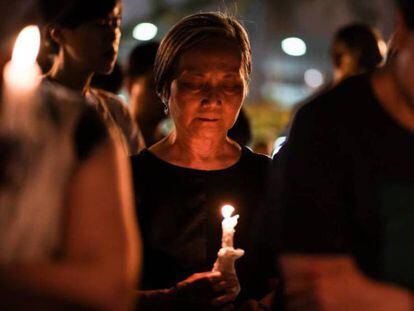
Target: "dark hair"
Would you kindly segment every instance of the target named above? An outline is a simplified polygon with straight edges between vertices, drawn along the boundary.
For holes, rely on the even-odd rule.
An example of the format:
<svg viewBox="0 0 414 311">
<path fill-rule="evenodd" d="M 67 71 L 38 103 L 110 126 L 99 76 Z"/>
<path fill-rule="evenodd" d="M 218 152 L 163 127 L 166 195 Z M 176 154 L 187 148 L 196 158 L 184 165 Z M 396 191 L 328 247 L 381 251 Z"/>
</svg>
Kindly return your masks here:
<svg viewBox="0 0 414 311">
<path fill-rule="evenodd" d="M 154 75 L 156 91 L 164 103 L 167 101 L 170 94 L 170 85 L 174 77 L 177 64 L 182 53 L 207 39 L 220 35 L 235 40 L 239 46 L 241 51 L 241 59 L 243 74 L 247 82 L 251 72 L 251 48 L 247 33 L 243 26 L 233 17 L 220 12 L 211 12 L 209 13 L 199 13 L 188 16 L 184 18 L 172 27 L 162 40 L 156 56 L 154 67 Z"/>
<path fill-rule="evenodd" d="M 65 28 L 75 28 L 84 23 L 106 17 L 113 9 L 120 0 L 39 0 L 43 22 L 46 24 L 55 24 Z"/>
<path fill-rule="evenodd" d="M 336 32 L 331 49 L 331 54 L 334 65 L 339 67 L 339 60 L 337 55 L 335 55 L 335 47 L 341 44 L 345 45 L 356 59 L 357 66 L 362 71 L 368 71 L 373 69 L 380 65 L 383 60 L 383 57 L 379 48 L 378 43 L 380 36 L 374 29 L 367 25 L 358 23 L 353 24 L 341 28 Z"/>
<path fill-rule="evenodd" d="M 121 2 L 121 0 L 38 0 L 39 2 L 40 17 L 43 28 L 42 32 L 44 39 L 44 48 L 48 49 L 52 53 L 57 53 L 58 47 L 51 37 L 50 34 L 50 26 L 59 26 L 65 28 L 74 29 L 85 23 L 107 17 L 117 4 Z"/>
<path fill-rule="evenodd" d="M 129 55 L 128 60 L 127 68 L 126 70 L 126 74 L 131 77 L 137 77 L 153 71 L 153 68 L 157 51 L 159 47 L 159 42 L 152 41 L 145 43 L 136 45 Z"/>
<path fill-rule="evenodd" d="M 414 1 L 412 0 L 395 0 L 397 8 L 398 8 L 402 15 L 407 26 L 412 30 L 414 30 Z"/>
</svg>

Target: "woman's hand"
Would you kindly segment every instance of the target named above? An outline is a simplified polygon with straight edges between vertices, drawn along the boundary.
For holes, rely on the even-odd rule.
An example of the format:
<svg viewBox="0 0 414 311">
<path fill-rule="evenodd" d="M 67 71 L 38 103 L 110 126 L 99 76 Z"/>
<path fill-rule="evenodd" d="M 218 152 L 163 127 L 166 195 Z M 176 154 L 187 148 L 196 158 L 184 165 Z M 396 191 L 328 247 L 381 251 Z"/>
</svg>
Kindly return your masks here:
<svg viewBox="0 0 414 311">
<path fill-rule="evenodd" d="M 240 286 L 236 275 L 227 273 L 215 272 L 204 272 L 202 273 L 195 273 L 183 281 L 179 282 L 172 290 L 173 299 L 179 302 L 193 304 L 200 304 L 219 307 L 231 302 L 235 300 L 240 290 Z"/>
<path fill-rule="evenodd" d="M 387 311 L 395 311 L 399 310 L 404 311 L 412 310 L 412 302 L 411 293 L 401 288 L 374 281 L 365 276 L 359 271 L 350 257 L 342 256 L 284 256 L 281 260 L 282 269 L 285 277 L 286 289 L 286 310 L 328 310 L 343 311 L 347 310 L 360 311 L 366 310 Z"/>
</svg>

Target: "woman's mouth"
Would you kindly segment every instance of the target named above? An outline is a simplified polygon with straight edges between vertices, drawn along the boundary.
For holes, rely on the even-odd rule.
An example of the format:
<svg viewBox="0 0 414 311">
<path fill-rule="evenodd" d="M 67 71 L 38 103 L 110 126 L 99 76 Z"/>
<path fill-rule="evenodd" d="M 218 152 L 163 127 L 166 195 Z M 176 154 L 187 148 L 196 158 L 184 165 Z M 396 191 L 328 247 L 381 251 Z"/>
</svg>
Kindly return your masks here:
<svg viewBox="0 0 414 311">
<path fill-rule="evenodd" d="M 214 118 L 196 118 L 199 120 L 203 122 L 216 122 L 220 119 Z"/>
</svg>

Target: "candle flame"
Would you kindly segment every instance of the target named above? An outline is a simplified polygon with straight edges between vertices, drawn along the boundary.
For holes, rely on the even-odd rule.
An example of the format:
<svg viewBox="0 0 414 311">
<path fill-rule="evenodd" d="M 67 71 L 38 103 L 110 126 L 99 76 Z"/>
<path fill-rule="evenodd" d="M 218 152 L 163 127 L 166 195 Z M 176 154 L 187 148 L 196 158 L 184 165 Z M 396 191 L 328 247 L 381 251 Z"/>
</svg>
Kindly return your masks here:
<svg viewBox="0 0 414 311">
<path fill-rule="evenodd" d="M 22 68 L 27 68 L 31 66 L 36 63 L 36 59 L 39 52 L 40 46 L 40 32 L 38 26 L 32 25 L 24 28 L 19 34 L 13 49 L 12 60 L 13 65 L 16 65 Z"/>
<path fill-rule="evenodd" d="M 233 206 L 228 204 L 227 204 L 223 206 L 221 210 L 222 214 L 224 218 L 229 218 L 235 210 Z"/>
</svg>

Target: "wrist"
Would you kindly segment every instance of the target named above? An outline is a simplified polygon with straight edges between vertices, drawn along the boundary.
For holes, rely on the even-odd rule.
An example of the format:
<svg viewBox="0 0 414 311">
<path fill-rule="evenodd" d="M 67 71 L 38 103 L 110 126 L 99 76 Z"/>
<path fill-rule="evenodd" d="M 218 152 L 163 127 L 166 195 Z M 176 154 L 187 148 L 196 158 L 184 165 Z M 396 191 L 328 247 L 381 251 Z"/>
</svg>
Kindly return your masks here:
<svg viewBox="0 0 414 311">
<path fill-rule="evenodd" d="M 170 303 L 173 299 L 174 295 L 174 291 L 171 289 L 161 289 L 157 290 L 150 290 L 138 291 L 139 300 L 141 306 L 155 306 L 166 305 Z"/>
</svg>

